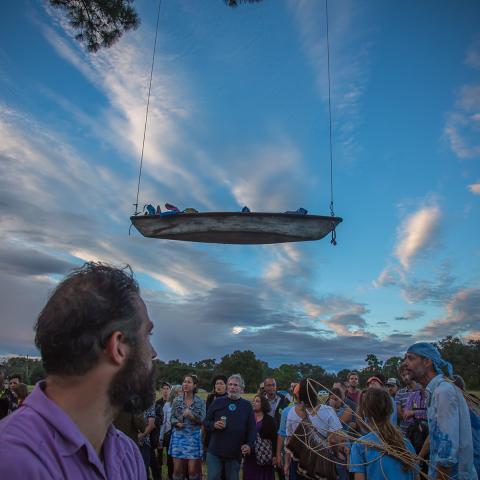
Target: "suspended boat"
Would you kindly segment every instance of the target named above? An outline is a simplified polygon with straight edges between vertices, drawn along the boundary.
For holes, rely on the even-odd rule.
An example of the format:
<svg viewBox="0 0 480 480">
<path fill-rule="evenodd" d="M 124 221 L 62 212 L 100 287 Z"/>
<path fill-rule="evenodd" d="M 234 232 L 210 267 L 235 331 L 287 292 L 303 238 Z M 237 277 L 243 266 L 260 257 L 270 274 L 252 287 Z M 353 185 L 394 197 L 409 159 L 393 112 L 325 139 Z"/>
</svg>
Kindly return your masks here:
<svg viewBox="0 0 480 480">
<path fill-rule="evenodd" d="M 268 244 L 319 240 L 334 230 L 337 225 L 342 222 L 342 218 L 330 216 L 304 215 L 293 213 L 277 213 L 255 212 L 248 213 L 236 212 L 204 212 L 200 213 L 177 214 L 165 216 L 159 215 L 135 215 L 130 217 L 132 223 L 143 236 L 160 239 L 210 243 L 233 244 Z"/>
<path fill-rule="evenodd" d="M 270 244 L 291 242 L 312 241 L 321 239 L 331 232 L 332 236 L 331 243 L 336 246 L 336 226 L 342 222 L 342 218 L 334 216 L 333 203 L 333 164 L 330 71 L 328 28 L 328 0 L 326 0 L 326 13 L 328 66 L 330 146 L 330 216 L 307 215 L 296 212 L 275 213 L 259 212 L 221 212 L 187 213 L 181 212 L 171 215 L 155 214 L 155 209 L 147 215 L 141 215 L 138 209 L 147 125 L 157 38 L 161 4 L 160 0 L 157 13 L 157 21 L 151 68 L 140 162 L 135 207 L 135 213 L 130 218 L 132 224 L 145 237 L 160 239 L 208 243 L 233 244 Z"/>
</svg>

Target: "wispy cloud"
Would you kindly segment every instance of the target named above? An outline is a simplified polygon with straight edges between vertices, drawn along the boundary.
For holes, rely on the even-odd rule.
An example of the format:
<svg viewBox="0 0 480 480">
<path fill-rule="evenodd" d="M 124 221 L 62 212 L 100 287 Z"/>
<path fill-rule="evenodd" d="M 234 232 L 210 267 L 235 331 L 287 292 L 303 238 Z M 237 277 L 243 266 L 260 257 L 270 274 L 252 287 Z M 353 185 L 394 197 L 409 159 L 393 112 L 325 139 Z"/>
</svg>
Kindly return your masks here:
<svg viewBox="0 0 480 480">
<path fill-rule="evenodd" d="M 396 257 L 405 270 L 409 269 L 415 257 L 435 245 L 440 226 L 441 212 L 438 206 L 434 205 L 421 208 L 413 213 L 404 220 L 398 229 L 398 239 L 394 251 Z"/>
<path fill-rule="evenodd" d="M 399 269 L 389 265 L 382 270 L 377 278 L 372 283 L 375 288 L 379 288 L 384 287 L 398 285 L 400 278 L 400 274 Z"/>
<path fill-rule="evenodd" d="M 467 186 L 468 190 L 474 194 L 476 195 L 480 195 L 480 182 L 476 182 L 478 183 L 471 184 Z"/>
<path fill-rule="evenodd" d="M 465 60 L 467 65 L 471 66 L 473 68 L 480 70 L 480 35 L 477 35 L 474 39 L 471 45 L 467 51 L 466 58 Z"/>
<path fill-rule="evenodd" d="M 401 316 L 399 316 L 395 317 L 395 320 L 413 320 L 417 319 L 421 317 L 425 314 L 425 312 L 421 310 L 408 310 Z"/>
<path fill-rule="evenodd" d="M 121 158 L 137 167 L 140 158 L 146 108 L 150 47 L 146 48 L 145 39 L 136 31 L 116 45 L 95 55 L 88 55 L 76 45 L 50 27 L 44 27 L 43 31 L 46 38 L 59 55 L 80 72 L 107 100 L 106 106 L 98 112 L 102 120 L 92 118 L 91 131 L 118 152 Z M 208 178 L 204 181 L 204 171 L 201 175 L 190 162 L 191 152 L 195 147 L 186 138 L 185 122 L 191 118 L 194 107 L 189 92 L 188 82 L 177 68 L 172 68 L 167 56 L 158 55 L 153 85 L 144 155 L 144 167 L 148 175 L 144 180 L 143 198 L 159 197 L 152 191 L 155 184 L 157 191 L 162 191 L 164 200 L 171 198 L 176 186 L 181 185 L 187 194 L 186 201 L 209 208 L 214 208 L 208 193 Z M 75 112 L 77 118 L 82 117 L 88 120 L 76 107 Z M 71 33 L 68 25 L 61 24 L 67 34 Z M 68 103 L 58 97 L 59 104 L 64 106 Z"/>
<path fill-rule="evenodd" d="M 361 102 L 367 83 L 369 71 L 369 53 L 370 43 L 367 37 L 367 32 L 360 27 L 365 6 L 352 1 L 342 2 L 342 8 L 336 8 L 335 2 L 330 5 L 329 16 L 330 50 L 333 105 L 333 117 L 344 152 L 351 162 L 359 147 L 355 132 L 361 121 Z M 299 29 L 302 45 L 316 75 L 316 82 L 323 100 L 327 103 L 328 95 L 327 60 L 327 52 L 324 3 L 305 0 L 290 0 L 289 5 Z"/>
<path fill-rule="evenodd" d="M 457 94 L 454 108 L 446 116 L 446 121 L 444 129 L 444 134 L 450 145 L 451 150 L 461 159 L 467 159 L 480 157 L 480 84 L 468 84 L 461 86 Z M 468 50 L 466 57 L 466 63 L 470 66 L 476 69 L 480 69 L 480 39 L 476 38 Z"/>
</svg>

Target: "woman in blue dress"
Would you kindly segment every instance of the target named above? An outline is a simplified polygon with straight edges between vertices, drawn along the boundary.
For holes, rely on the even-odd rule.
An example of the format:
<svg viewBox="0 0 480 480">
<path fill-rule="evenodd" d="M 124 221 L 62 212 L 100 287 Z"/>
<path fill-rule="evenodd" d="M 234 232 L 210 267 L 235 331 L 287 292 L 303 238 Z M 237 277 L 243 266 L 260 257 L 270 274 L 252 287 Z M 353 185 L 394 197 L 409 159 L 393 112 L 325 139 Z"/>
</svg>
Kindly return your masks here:
<svg viewBox="0 0 480 480">
<path fill-rule="evenodd" d="M 415 451 L 409 441 L 403 437 L 402 433 L 390 420 L 393 408 L 390 395 L 384 389 L 369 388 L 362 394 L 362 407 L 366 420 L 366 425 L 371 431 L 353 443 L 350 456 L 350 472 L 354 474 L 354 480 L 419 480 L 419 470 L 416 461 Z M 386 451 L 383 445 L 388 445 L 393 455 Z"/>
<path fill-rule="evenodd" d="M 172 432 L 168 454 L 173 458 L 174 463 L 173 480 L 180 480 L 184 478 L 184 464 L 188 463 L 188 474 L 190 480 L 199 480 L 199 473 L 201 470 L 201 461 L 203 453 L 201 434 L 201 426 L 206 414 L 205 401 L 196 395 L 198 380 L 194 374 L 185 375 L 182 385 L 183 394 L 175 398 L 172 403 L 171 418 Z"/>
</svg>

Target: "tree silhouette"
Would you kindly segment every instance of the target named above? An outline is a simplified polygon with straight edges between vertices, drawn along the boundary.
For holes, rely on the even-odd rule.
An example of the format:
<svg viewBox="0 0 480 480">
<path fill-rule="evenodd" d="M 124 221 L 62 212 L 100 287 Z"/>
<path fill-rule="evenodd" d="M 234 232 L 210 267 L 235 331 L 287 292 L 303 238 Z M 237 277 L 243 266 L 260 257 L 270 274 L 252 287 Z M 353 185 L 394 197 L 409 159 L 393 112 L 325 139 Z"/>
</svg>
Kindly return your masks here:
<svg viewBox="0 0 480 480">
<path fill-rule="evenodd" d="M 70 26 L 77 32 L 75 38 L 86 46 L 86 49 L 91 52 L 95 52 L 104 47 L 109 47 L 119 40 L 125 31 L 137 28 L 140 23 L 139 18 L 135 10 L 132 6 L 133 0 L 49 0 L 52 6 L 64 11 L 69 21 Z"/>
<path fill-rule="evenodd" d="M 96 52 L 101 48 L 108 48 L 120 39 L 124 32 L 138 27 L 141 21 L 132 5 L 135 0 L 48 0 L 52 6 L 63 11 L 68 19 L 70 25 L 77 33 L 74 37 L 87 48 L 88 52 Z M 228 7 L 236 7 L 242 3 L 257 3 L 263 0 L 223 0 Z"/>
</svg>

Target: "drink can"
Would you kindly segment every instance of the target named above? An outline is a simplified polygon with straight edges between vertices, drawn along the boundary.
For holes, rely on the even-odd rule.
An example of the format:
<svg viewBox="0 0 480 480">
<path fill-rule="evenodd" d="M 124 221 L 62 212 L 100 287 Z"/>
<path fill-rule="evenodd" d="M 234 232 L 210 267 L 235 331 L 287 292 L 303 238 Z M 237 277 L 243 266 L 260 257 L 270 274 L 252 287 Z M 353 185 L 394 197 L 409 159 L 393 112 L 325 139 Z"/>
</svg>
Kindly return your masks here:
<svg viewBox="0 0 480 480">
<path fill-rule="evenodd" d="M 220 419 L 224 424 L 226 427 L 227 417 L 225 416 L 221 416 Z"/>
</svg>

